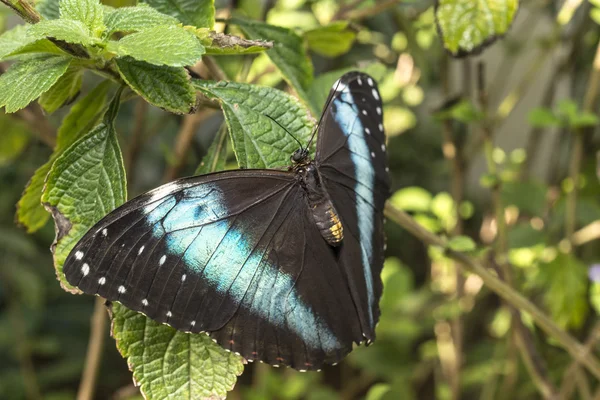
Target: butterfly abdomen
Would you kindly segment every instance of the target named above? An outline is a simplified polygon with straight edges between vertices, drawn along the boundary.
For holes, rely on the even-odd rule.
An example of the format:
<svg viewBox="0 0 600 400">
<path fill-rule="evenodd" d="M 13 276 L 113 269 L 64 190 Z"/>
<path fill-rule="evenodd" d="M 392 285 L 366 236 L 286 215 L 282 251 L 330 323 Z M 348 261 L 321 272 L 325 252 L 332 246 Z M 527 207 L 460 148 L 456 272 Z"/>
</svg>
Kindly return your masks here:
<svg viewBox="0 0 600 400">
<path fill-rule="evenodd" d="M 310 164 L 299 171 L 307 197 L 308 203 L 315 223 L 324 239 L 332 246 L 337 246 L 343 241 L 343 227 L 336 210 L 325 188 L 322 184 L 317 168 L 312 164 Z"/>
</svg>

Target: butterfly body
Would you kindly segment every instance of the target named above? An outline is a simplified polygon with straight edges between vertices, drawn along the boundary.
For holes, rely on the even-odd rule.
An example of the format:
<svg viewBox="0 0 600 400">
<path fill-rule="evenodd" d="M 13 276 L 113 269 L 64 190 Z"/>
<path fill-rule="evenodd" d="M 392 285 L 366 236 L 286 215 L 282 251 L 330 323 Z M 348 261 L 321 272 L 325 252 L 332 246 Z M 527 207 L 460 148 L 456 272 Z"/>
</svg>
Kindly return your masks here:
<svg viewBox="0 0 600 400">
<path fill-rule="evenodd" d="M 326 363 L 336 363 L 352 350 L 353 343 L 374 341 L 381 287 L 380 272 L 384 261 L 383 206 L 389 194 L 389 179 L 380 98 L 375 84 L 369 76 L 357 72 L 344 75 L 333 89 L 320 126 L 315 159 L 302 149 L 292 155 L 289 170 L 249 170 L 226 171 L 174 181 L 129 201 L 98 222 L 76 245 L 65 262 L 64 273 L 69 282 L 86 293 L 97 294 L 180 330 L 193 333 L 206 332 L 222 346 L 241 355 L 250 361 L 259 360 L 274 365 L 287 365 L 300 370 L 314 370 Z"/>
</svg>

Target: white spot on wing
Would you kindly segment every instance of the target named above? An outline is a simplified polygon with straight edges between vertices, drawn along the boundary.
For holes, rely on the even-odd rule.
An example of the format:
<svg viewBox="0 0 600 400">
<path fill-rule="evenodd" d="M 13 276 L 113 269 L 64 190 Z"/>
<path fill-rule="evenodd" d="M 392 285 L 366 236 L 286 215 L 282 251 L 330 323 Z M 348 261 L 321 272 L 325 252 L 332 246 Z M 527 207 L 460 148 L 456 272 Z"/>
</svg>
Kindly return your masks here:
<svg viewBox="0 0 600 400">
<path fill-rule="evenodd" d="M 171 311 L 168 311 L 166 314 L 166 316 L 170 318 L 171 316 L 172 318 L 172 314 Z"/>
<path fill-rule="evenodd" d="M 369 135 L 370 135 L 370 129 L 369 128 L 365 128 L 365 132 Z"/>
<path fill-rule="evenodd" d="M 120 287 L 119 285 L 118 292 L 120 293 L 124 293 L 126 292 L 126 288 L 122 285 Z"/>
<path fill-rule="evenodd" d="M 84 253 L 82 251 L 78 251 L 75 253 L 75 257 L 77 260 L 81 260 L 83 257 Z"/>
<path fill-rule="evenodd" d="M 141 246 L 138 252 L 138 256 L 139 255 L 144 251 L 145 246 Z"/>
<path fill-rule="evenodd" d="M 147 299 L 143 299 L 142 302 L 143 306 L 148 306 L 148 304 L 149 304 Z"/>
<path fill-rule="evenodd" d="M 183 274 L 181 278 L 181 280 L 183 283 L 186 279 L 187 275 L 185 274 Z"/>
<path fill-rule="evenodd" d="M 386 150 L 386 148 L 385 144 L 382 144 L 381 146 L 381 150 L 384 151 Z"/>
<path fill-rule="evenodd" d="M 107 230 L 105 227 L 102 231 L 102 235 L 106 237 L 107 235 Z"/>
<path fill-rule="evenodd" d="M 362 112 L 362 114 L 366 116 L 367 115 L 367 111 L 363 109 Z"/>
<path fill-rule="evenodd" d="M 372 158 L 375 158 L 375 154 L 376 153 L 372 152 L 370 153 Z"/>
<path fill-rule="evenodd" d="M 381 107 L 377 107 L 376 110 L 377 114 L 380 115 L 381 115 L 382 111 Z"/>
<path fill-rule="evenodd" d="M 84 263 L 81 268 L 81 273 L 84 275 L 82 276 L 87 276 L 90 270 L 89 265 L 86 263 Z"/>
<path fill-rule="evenodd" d="M 383 126 L 380 122 L 378 126 L 378 127 L 381 132 L 383 132 Z"/>
<path fill-rule="evenodd" d="M 389 172 L 389 167 L 386 167 L 385 170 L 387 172 Z"/>
<path fill-rule="evenodd" d="M 106 282 L 106 278 L 104 277 L 100 277 L 102 278 L 99 278 L 98 282 L 100 285 L 104 285 Z"/>
<path fill-rule="evenodd" d="M 159 262 L 159 266 L 161 266 L 165 263 L 166 259 L 166 255 L 164 255 L 160 258 Z"/>
<path fill-rule="evenodd" d="M 358 84 L 362 86 L 362 81 L 360 77 L 358 77 L 357 80 Z"/>
<path fill-rule="evenodd" d="M 196 321 L 192 321 L 191 324 L 192 328 L 194 325 L 195 327 Z"/>
<path fill-rule="evenodd" d="M 377 91 L 378 90 L 372 89 L 372 93 L 373 97 L 377 100 L 379 100 L 379 95 Z"/>
<path fill-rule="evenodd" d="M 369 77 L 367 81 L 369 85 L 369 86 L 373 86 L 373 84 L 374 84 L 372 79 L 370 78 Z"/>
</svg>

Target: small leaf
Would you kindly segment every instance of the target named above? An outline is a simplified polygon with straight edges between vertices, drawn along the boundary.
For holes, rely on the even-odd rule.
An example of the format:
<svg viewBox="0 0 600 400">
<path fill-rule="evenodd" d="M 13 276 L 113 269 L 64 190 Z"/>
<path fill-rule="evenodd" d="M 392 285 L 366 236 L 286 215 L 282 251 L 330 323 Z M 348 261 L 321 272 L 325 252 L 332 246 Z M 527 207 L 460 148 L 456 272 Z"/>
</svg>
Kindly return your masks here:
<svg viewBox="0 0 600 400">
<path fill-rule="evenodd" d="M 483 119 L 484 115 L 471 101 L 465 100 L 461 100 L 447 108 L 435 113 L 435 118 L 441 120 L 455 120 L 464 123 L 468 123 L 480 121 Z"/>
<path fill-rule="evenodd" d="M 39 103 L 47 113 L 51 114 L 66 103 L 73 100 L 78 94 L 82 84 L 83 70 L 79 67 L 70 67 L 65 74 L 61 76 L 57 82 L 46 92 L 39 98 Z"/>
<path fill-rule="evenodd" d="M 546 128 L 547 127 L 556 127 L 561 125 L 561 121 L 560 118 L 556 117 L 552 111 L 546 108 L 538 107 L 531 110 L 528 115 L 528 120 L 530 124 L 534 127 Z"/>
<path fill-rule="evenodd" d="M 309 100 L 308 91 L 313 80 L 313 66 L 304 49 L 302 38 L 293 31 L 286 28 L 275 26 L 260 22 L 232 18 L 228 21 L 233 24 L 237 24 L 250 39 L 262 39 L 269 40 L 274 42 L 274 47 L 266 52 L 275 65 L 280 69 L 285 79 L 296 91 L 303 101 L 309 104 Z"/>
<path fill-rule="evenodd" d="M 131 7 L 124 7 L 115 9 L 106 14 L 104 18 L 104 23 L 107 28 L 104 36 L 109 36 L 115 32 L 134 32 L 158 26 L 171 25 L 176 25 L 180 22 L 176 18 L 162 13 L 146 5 Z"/>
<path fill-rule="evenodd" d="M 455 236 L 450 239 L 447 244 L 448 248 L 455 251 L 460 252 L 470 252 L 475 251 L 477 247 L 474 241 L 470 237 L 464 236 Z"/>
<path fill-rule="evenodd" d="M 59 0 L 40 0 L 35 2 L 36 9 L 44 18 L 49 20 L 52 19 L 57 19 L 60 17 L 59 4 Z"/>
<path fill-rule="evenodd" d="M 426 212 L 430 210 L 432 198 L 431 193 L 424 189 L 419 187 L 406 187 L 395 192 L 389 201 L 397 208 L 406 211 L 417 211 Z"/>
<path fill-rule="evenodd" d="M 66 281 L 62 273 L 63 264 L 72 248 L 88 229 L 108 212 L 120 205 L 126 200 L 126 186 L 124 166 L 114 127 L 114 120 L 118 111 L 120 90 L 105 115 L 102 123 L 78 140 L 58 157 L 51 167 L 42 196 L 42 201 L 46 209 L 51 212 L 56 225 L 57 236 L 52 246 L 56 271 L 63 288 L 70 291 L 74 290 Z"/>
<path fill-rule="evenodd" d="M 105 27 L 103 21 L 103 10 L 102 6 L 98 0 L 59 0 L 60 16 L 60 20 L 66 20 L 79 21 L 86 27 L 91 35 L 97 37 L 104 31 Z"/>
<path fill-rule="evenodd" d="M 588 127 L 592 127 L 597 125 L 599 120 L 597 115 L 591 112 L 582 111 L 575 116 L 571 122 L 571 126 L 578 128 Z"/>
<path fill-rule="evenodd" d="M 519 4 L 519 0 L 480 0 L 476 1 L 454 0 L 439 0 L 435 9 L 435 19 L 445 47 L 450 53 L 456 56 L 463 56 L 474 52 L 493 42 L 496 38 L 505 34 L 510 27 L 516 14 Z"/>
<path fill-rule="evenodd" d="M 0 60 L 8 60 L 22 54 L 42 53 L 63 54 L 66 54 L 48 40 L 44 39 L 40 40 L 28 34 L 29 25 L 17 25 L 16 27 L 0 35 Z"/>
<path fill-rule="evenodd" d="M 202 161 L 193 175 L 201 175 L 213 172 L 224 170 L 227 157 L 227 128 L 225 124 L 223 124 L 215 136 L 212 143 Z"/>
<path fill-rule="evenodd" d="M 32 101 L 51 88 L 66 71 L 71 61 L 69 57 L 55 56 L 43 56 L 29 59 L 25 61 L 21 61 L 14 64 L 0 77 L 0 107 L 6 106 L 6 113 L 12 113 L 27 106 Z"/>
<path fill-rule="evenodd" d="M 113 318 L 112 335 L 122 356 L 127 358 L 129 367 L 133 372 L 134 380 L 147 399 L 166 399 L 174 397 L 184 399 L 224 399 L 228 391 L 232 389 L 238 376 L 243 372 L 244 365 L 242 357 L 226 351 L 217 344 L 206 334 L 192 334 L 180 332 L 171 327 L 156 322 L 139 313 L 130 310 L 115 302 L 112 306 Z"/>
<path fill-rule="evenodd" d="M 215 20 L 215 11 L 214 0 L 144 0 L 142 1 L 162 13 L 175 17 L 185 25 L 190 25 L 201 28 L 213 28 Z"/>
<path fill-rule="evenodd" d="M 28 34 L 37 39 L 42 39 L 48 37 L 71 43 L 81 44 L 85 46 L 90 46 L 95 40 L 90 36 L 87 28 L 81 21 L 63 20 L 45 20 L 29 27 Z"/>
<path fill-rule="evenodd" d="M 38 168 L 24 190 L 23 194 L 17 205 L 17 213 L 16 217 L 20 224 L 26 227 L 28 233 L 34 232 L 44 226 L 50 215 L 43 207 L 41 203 L 42 190 L 47 176 L 55 160 L 63 151 L 77 140 L 83 132 L 89 132 L 99 121 L 105 109 L 106 101 L 106 96 L 111 85 L 110 81 L 104 81 L 74 105 L 64 119 L 58 131 L 56 148 L 48 161 Z"/>
<path fill-rule="evenodd" d="M 348 52 L 352 46 L 356 37 L 356 33 L 348 27 L 348 21 L 337 21 L 328 25 L 320 27 L 304 32 L 304 37 L 307 42 L 310 49 L 316 53 L 326 57 L 337 57 Z"/>
<path fill-rule="evenodd" d="M 129 58 L 117 59 L 116 64 L 119 72 L 122 77 L 133 90 L 151 104 L 171 112 L 182 114 L 190 113 L 194 109 L 196 100 L 195 90 L 190 83 L 190 79 L 186 70 L 182 68 L 163 66 L 158 66 Z"/>
<path fill-rule="evenodd" d="M 212 31 L 207 32 L 203 32 L 199 29 L 195 29 L 197 36 L 205 47 L 207 54 L 214 55 L 248 54 L 263 52 L 273 47 L 273 43 L 268 41 L 258 40 L 249 40 L 237 36 L 220 33 Z"/>
<path fill-rule="evenodd" d="M 149 28 L 139 32 L 131 34 L 118 41 L 113 41 L 109 42 L 108 50 L 113 52 L 119 57 L 130 56 L 138 60 L 157 65 L 167 65 L 177 67 L 181 67 L 195 64 L 205 52 L 204 47 L 194 34 L 178 26 L 160 26 Z"/>
<path fill-rule="evenodd" d="M 290 135 L 294 135 L 303 145 L 307 145 L 311 132 L 311 128 L 314 123 L 310 118 L 307 110 L 293 97 L 281 91 L 271 88 L 247 84 L 221 81 L 217 83 L 197 80 L 193 80 L 194 86 L 208 97 L 216 98 L 221 104 L 233 144 L 233 148 L 240 168 L 281 168 L 289 165 L 289 157 L 300 146 Z"/>
</svg>

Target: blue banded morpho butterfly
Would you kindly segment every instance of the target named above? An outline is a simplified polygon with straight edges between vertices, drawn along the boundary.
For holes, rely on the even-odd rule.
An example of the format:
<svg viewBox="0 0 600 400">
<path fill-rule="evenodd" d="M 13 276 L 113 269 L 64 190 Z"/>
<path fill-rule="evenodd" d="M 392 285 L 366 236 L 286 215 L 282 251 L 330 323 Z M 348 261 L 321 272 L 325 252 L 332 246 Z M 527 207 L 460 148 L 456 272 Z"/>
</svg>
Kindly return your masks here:
<svg viewBox="0 0 600 400">
<path fill-rule="evenodd" d="M 383 208 L 390 190 L 381 100 L 376 84 L 369 75 L 351 71 L 341 77 L 331 91 L 318 127 L 318 139 L 314 161 L 309 155 L 310 144 L 291 155 L 291 165 L 287 170 L 257 169 L 226 171 L 177 180 L 134 198 L 104 217 L 77 243 L 64 264 L 66 280 L 86 293 L 96 294 L 185 332 L 208 334 L 224 348 L 240 354 L 249 361 L 259 360 L 276 366 L 285 365 L 301 370 L 314 370 L 339 361 L 352 350 L 353 343 L 373 342 L 379 314 L 378 304 L 382 290 L 380 274 L 384 260 Z"/>
</svg>

